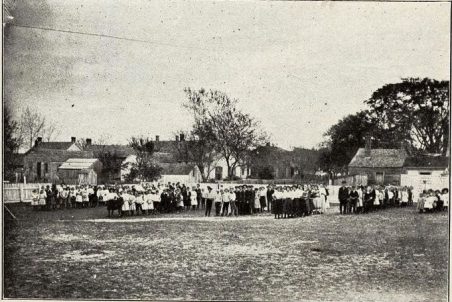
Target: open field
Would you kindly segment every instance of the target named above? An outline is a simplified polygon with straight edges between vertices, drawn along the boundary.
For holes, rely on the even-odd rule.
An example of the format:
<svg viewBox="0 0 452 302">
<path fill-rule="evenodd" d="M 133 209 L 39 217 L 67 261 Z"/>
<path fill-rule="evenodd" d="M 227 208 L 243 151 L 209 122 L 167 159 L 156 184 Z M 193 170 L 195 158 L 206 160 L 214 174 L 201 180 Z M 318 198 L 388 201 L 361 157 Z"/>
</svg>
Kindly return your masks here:
<svg viewBox="0 0 452 302">
<path fill-rule="evenodd" d="M 234 218 L 204 218 L 200 212 L 142 217 L 105 219 L 106 208 L 44 212 L 35 212 L 15 206 L 10 206 L 19 219 L 14 225 L 5 225 L 5 298 L 85 298 L 132 299 L 311 300 L 356 301 L 447 301 L 448 246 L 448 213 L 418 214 L 414 208 L 391 209 L 367 215 L 339 216 L 334 208 L 330 214 L 294 219 L 276 220 L 270 215 Z"/>
</svg>

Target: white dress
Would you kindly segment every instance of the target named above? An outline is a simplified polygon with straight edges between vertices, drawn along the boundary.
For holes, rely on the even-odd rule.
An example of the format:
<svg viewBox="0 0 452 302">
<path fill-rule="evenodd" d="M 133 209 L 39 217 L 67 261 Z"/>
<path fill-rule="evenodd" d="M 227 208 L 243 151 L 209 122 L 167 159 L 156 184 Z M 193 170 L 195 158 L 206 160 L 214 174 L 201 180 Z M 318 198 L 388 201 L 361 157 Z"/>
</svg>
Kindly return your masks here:
<svg viewBox="0 0 452 302">
<path fill-rule="evenodd" d="M 148 194 L 144 196 L 146 196 L 147 209 L 150 210 L 154 210 L 154 208 L 152 194 Z"/>
<path fill-rule="evenodd" d="M 122 211 L 129 211 L 130 209 L 128 199 L 129 201 L 129 194 L 126 193 L 122 195 L 122 197 L 124 201 L 122 208 Z"/>
<path fill-rule="evenodd" d="M 32 193 L 32 197 L 31 204 L 33 206 L 38 206 L 39 204 L 39 202 L 40 198 L 38 193 Z"/>
<path fill-rule="evenodd" d="M 137 200 L 139 200 L 141 204 L 141 207 L 143 211 L 148 210 L 147 195 L 142 194 L 142 195 L 137 198 Z"/>
<path fill-rule="evenodd" d="M 129 197 L 128 201 L 129 205 L 129 210 L 132 211 L 136 211 L 136 204 L 135 206 L 136 197 L 134 195 L 130 194 Z"/>
<path fill-rule="evenodd" d="M 442 204 L 446 207 L 449 207 L 449 194 L 442 194 L 441 197 L 442 201 L 443 199 L 444 204 Z"/>
<path fill-rule="evenodd" d="M 358 198 L 357 207 L 363 207 L 363 195 L 362 190 L 358 190 L 358 196 L 359 196 Z"/>
<path fill-rule="evenodd" d="M 196 191 L 191 191 L 190 194 L 191 205 L 193 206 L 197 206 L 198 205 L 197 200 L 197 195 Z"/>
</svg>

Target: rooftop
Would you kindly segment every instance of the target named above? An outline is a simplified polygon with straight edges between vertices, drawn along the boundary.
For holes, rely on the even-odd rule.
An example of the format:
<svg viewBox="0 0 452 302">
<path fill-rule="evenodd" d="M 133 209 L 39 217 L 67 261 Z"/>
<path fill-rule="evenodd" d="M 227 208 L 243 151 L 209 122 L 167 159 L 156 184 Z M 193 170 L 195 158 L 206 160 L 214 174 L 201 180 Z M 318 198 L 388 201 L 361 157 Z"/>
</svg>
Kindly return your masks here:
<svg viewBox="0 0 452 302">
<path fill-rule="evenodd" d="M 91 158 L 70 158 L 62 164 L 59 168 L 59 169 L 72 170 L 82 170 L 91 168 L 98 160 L 99 159 Z"/>
<path fill-rule="evenodd" d="M 371 149 L 369 155 L 367 155 L 364 148 L 360 148 L 355 155 L 349 164 L 349 167 L 364 167 L 395 168 L 399 168 L 404 166 L 405 159 L 407 158 L 407 152 L 403 149 Z"/>
</svg>

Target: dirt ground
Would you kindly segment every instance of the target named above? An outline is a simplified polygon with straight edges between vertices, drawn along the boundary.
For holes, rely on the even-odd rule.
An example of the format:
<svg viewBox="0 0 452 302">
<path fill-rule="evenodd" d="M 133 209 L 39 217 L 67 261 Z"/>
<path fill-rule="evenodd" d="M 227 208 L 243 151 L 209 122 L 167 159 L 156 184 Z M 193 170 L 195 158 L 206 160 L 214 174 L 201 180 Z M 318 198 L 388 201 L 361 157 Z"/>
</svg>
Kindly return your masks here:
<svg viewBox="0 0 452 302">
<path fill-rule="evenodd" d="M 335 208 L 326 214 L 301 218 L 277 220 L 267 214 L 234 218 L 218 217 L 204 218 L 200 210 L 188 213 L 106 219 L 106 208 L 34 212 L 28 207 L 18 205 L 10 207 L 19 219 L 14 223 L 5 221 L 4 269 L 4 296 L 8 298 L 133 299 L 235 300 L 392 301 L 447 301 L 448 247 L 448 213 L 420 214 L 413 208 L 390 209 L 369 214 L 340 216 Z"/>
</svg>

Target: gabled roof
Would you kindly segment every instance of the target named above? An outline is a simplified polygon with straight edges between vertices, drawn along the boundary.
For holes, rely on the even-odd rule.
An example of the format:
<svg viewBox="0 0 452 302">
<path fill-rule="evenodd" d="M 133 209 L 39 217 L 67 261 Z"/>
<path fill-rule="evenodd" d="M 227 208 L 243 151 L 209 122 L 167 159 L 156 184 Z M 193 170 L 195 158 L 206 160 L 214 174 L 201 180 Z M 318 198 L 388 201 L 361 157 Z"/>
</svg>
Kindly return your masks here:
<svg viewBox="0 0 452 302">
<path fill-rule="evenodd" d="M 70 158 L 93 158 L 93 152 L 87 151 L 72 151 L 52 149 L 44 149 L 36 148 L 38 149 L 31 148 L 25 155 L 25 157 L 35 155 L 42 155 L 46 157 L 50 162 L 64 162 Z"/>
<path fill-rule="evenodd" d="M 387 168 L 398 168 L 403 167 L 407 154 L 405 150 L 401 149 L 370 149 L 370 156 L 366 156 L 365 148 L 360 148 L 355 155 L 349 164 L 349 167 L 364 167 Z"/>
<path fill-rule="evenodd" d="M 95 156 L 99 156 L 100 153 L 106 153 L 108 152 L 112 154 L 116 154 L 119 157 L 126 158 L 127 156 L 135 154 L 135 152 L 133 148 L 127 145 L 89 145 L 85 147 L 85 150 L 93 152 Z"/>
<path fill-rule="evenodd" d="M 38 145 L 35 145 L 24 154 L 28 154 L 30 152 L 38 150 L 67 150 L 75 144 L 76 143 L 70 142 L 39 142 Z"/>
<path fill-rule="evenodd" d="M 413 156 L 407 157 L 404 163 L 404 166 L 408 168 L 431 168 L 444 169 L 448 167 L 449 163 L 449 158 L 445 156 L 437 155 L 416 155 L 418 156 Z"/>
<path fill-rule="evenodd" d="M 163 168 L 161 174 L 164 175 L 187 175 L 194 169 L 195 169 L 196 165 L 192 164 L 180 163 L 159 163 L 159 166 Z"/>
<path fill-rule="evenodd" d="M 98 162 L 98 159 L 92 158 L 70 158 L 62 164 L 59 168 L 59 169 L 70 170 L 83 170 L 92 168 L 95 163 Z"/>
<path fill-rule="evenodd" d="M 155 152 L 166 153 L 173 153 L 177 151 L 178 149 L 178 144 L 183 144 L 186 142 L 184 141 L 164 141 L 160 140 L 154 142 L 154 146 Z"/>
</svg>

